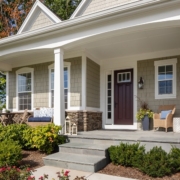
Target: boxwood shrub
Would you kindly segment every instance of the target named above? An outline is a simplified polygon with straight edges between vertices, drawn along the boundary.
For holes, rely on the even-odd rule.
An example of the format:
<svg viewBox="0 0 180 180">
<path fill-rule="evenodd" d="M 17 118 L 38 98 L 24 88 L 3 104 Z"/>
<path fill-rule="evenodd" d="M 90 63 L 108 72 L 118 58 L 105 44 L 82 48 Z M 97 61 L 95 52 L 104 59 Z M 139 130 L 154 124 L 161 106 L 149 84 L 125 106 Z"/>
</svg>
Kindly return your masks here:
<svg viewBox="0 0 180 180">
<path fill-rule="evenodd" d="M 108 149 L 110 157 L 111 160 L 113 164 L 125 166 L 129 166 L 137 168 L 144 173 L 152 177 L 161 177 L 172 174 L 173 173 L 180 172 L 180 149 L 176 148 L 177 147 L 172 147 L 170 153 L 166 153 L 161 147 L 155 147 L 150 150 L 151 151 L 145 152 L 145 148 L 144 146 L 140 146 L 139 143 L 134 144 L 120 143 L 120 145 L 116 146 L 112 146 Z"/>
</svg>

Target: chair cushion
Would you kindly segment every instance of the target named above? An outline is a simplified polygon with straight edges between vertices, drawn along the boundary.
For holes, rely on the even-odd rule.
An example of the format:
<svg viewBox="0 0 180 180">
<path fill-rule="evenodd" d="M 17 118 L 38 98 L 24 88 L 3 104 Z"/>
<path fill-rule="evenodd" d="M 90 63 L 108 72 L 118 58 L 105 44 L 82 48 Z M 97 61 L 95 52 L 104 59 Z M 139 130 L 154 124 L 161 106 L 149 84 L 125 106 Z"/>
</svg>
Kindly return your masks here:
<svg viewBox="0 0 180 180">
<path fill-rule="evenodd" d="M 51 122 L 51 117 L 30 117 L 28 120 L 28 122 Z"/>
<path fill-rule="evenodd" d="M 40 117 L 40 110 L 34 110 L 33 112 L 33 116 L 36 117 Z"/>
<path fill-rule="evenodd" d="M 164 111 L 161 111 L 161 117 L 159 118 L 163 119 L 166 119 L 166 117 L 170 112 L 171 114 L 172 110 L 168 110 Z"/>
</svg>

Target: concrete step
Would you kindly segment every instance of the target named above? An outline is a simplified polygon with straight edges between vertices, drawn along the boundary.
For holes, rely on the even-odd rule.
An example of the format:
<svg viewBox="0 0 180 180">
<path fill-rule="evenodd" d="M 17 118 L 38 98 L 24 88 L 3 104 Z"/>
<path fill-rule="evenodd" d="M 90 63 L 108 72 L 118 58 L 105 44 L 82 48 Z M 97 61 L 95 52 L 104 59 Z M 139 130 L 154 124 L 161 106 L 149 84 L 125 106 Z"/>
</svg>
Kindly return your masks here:
<svg viewBox="0 0 180 180">
<path fill-rule="evenodd" d="M 81 154 L 86 155 L 84 154 L 88 155 L 103 156 L 108 157 L 108 153 L 107 150 L 109 146 L 110 145 L 97 144 L 93 144 L 77 143 L 67 143 L 65 144 L 59 145 L 59 152 L 70 153 Z"/>
<path fill-rule="evenodd" d="M 109 162 L 108 158 L 107 158 L 104 156 L 95 156 L 89 155 L 77 154 L 60 152 L 44 157 L 43 160 L 45 165 L 48 166 L 52 166 L 59 167 L 67 169 L 71 169 L 84 171 L 89 172 L 96 172 L 100 170 L 106 166 Z"/>
<path fill-rule="evenodd" d="M 121 142 L 126 143 L 133 144 L 139 142 L 140 144 L 145 146 L 146 151 L 148 151 L 154 147 L 157 146 L 159 147 L 160 146 L 167 152 L 171 151 L 172 145 L 178 148 L 180 148 L 180 139 L 172 137 L 167 138 L 159 137 L 152 137 L 154 136 L 148 137 L 139 137 L 137 138 L 130 136 L 129 137 L 127 133 L 127 136 L 119 137 L 113 136 L 115 137 L 92 136 L 87 136 L 83 135 L 75 136 L 68 136 L 68 142 L 73 143 L 79 143 L 83 144 L 83 143 L 87 144 L 91 144 L 92 146 L 101 144 L 106 145 L 110 147 L 112 145 L 119 145 Z"/>
</svg>

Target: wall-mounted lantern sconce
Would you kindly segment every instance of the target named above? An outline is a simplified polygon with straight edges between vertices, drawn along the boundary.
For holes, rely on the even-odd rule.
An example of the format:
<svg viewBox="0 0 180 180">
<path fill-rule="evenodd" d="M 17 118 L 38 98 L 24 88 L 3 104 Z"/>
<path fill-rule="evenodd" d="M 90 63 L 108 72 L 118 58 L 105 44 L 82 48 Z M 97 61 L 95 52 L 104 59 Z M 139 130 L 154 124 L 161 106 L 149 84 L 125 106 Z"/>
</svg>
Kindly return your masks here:
<svg viewBox="0 0 180 180">
<path fill-rule="evenodd" d="M 138 85 L 139 89 L 143 89 L 144 81 L 141 76 L 140 79 L 138 83 Z"/>
</svg>

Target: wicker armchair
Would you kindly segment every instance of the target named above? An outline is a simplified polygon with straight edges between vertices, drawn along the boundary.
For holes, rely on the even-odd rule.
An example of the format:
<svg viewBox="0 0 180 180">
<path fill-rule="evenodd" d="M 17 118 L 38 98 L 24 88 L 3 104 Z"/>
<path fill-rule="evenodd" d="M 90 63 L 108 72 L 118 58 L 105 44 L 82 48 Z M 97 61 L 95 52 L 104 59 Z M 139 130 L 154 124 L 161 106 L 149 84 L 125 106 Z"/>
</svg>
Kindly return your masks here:
<svg viewBox="0 0 180 180">
<path fill-rule="evenodd" d="M 154 115 L 153 113 L 153 117 L 154 129 L 157 128 L 162 127 L 166 129 L 166 131 L 167 133 L 167 129 L 170 127 L 173 127 L 173 116 L 175 112 L 176 108 L 175 105 L 161 105 L 163 106 L 159 106 L 159 114 L 155 113 Z M 166 118 L 167 119 L 163 119 L 159 118 L 161 117 L 161 111 L 163 111 L 164 110 L 172 110 L 172 112 L 167 115 Z"/>
</svg>

